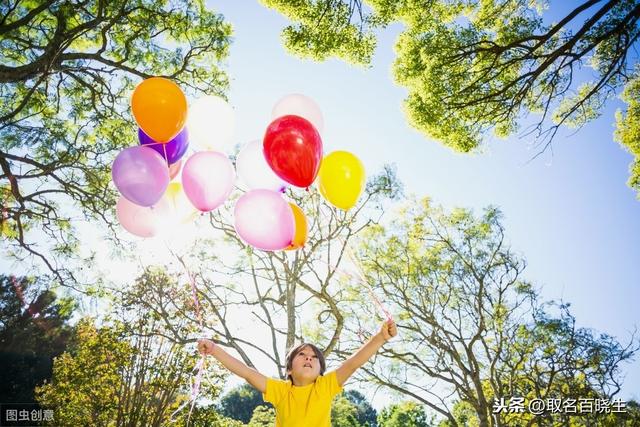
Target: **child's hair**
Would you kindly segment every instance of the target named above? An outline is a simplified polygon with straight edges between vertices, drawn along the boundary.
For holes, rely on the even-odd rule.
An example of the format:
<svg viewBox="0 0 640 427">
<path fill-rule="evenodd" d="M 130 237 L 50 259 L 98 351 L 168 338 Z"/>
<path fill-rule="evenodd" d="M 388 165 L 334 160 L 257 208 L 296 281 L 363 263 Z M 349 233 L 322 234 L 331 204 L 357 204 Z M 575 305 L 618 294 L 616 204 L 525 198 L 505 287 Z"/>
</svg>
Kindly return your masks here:
<svg viewBox="0 0 640 427">
<path fill-rule="evenodd" d="M 305 347 L 311 348 L 314 352 L 319 361 L 320 365 L 320 375 L 323 375 L 326 369 L 326 362 L 324 356 L 322 352 L 318 347 L 313 344 L 309 343 L 303 343 L 291 348 L 287 354 L 286 359 L 286 370 L 289 371 L 292 369 L 292 365 L 294 357 Z M 291 375 L 286 376 L 290 380 L 292 380 Z"/>
</svg>

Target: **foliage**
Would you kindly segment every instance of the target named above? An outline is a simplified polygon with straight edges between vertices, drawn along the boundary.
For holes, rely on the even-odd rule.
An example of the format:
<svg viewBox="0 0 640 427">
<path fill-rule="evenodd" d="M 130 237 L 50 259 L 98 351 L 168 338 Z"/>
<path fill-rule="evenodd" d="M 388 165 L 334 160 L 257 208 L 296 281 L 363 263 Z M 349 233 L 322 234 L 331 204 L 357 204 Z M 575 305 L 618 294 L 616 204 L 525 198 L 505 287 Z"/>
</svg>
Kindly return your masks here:
<svg viewBox="0 0 640 427">
<path fill-rule="evenodd" d="M 409 1 L 389 0 L 263 0 L 263 4 L 280 12 L 293 23 L 283 31 L 284 45 L 294 54 L 319 60 L 336 57 L 358 64 L 369 64 L 372 58 L 376 31 L 391 23 L 402 23 L 404 27 L 395 44 L 396 57 L 393 67 L 394 81 L 409 90 L 403 106 L 409 123 L 427 136 L 461 152 L 475 151 L 491 132 L 498 137 L 506 137 L 518 132 L 520 119 L 530 113 L 539 115 L 525 134 L 533 134 L 547 148 L 561 125 L 576 127 L 599 117 L 604 106 L 628 81 L 633 62 L 633 50 L 640 34 L 640 5 L 634 0 L 586 0 L 573 6 L 572 10 L 552 23 L 544 14 L 547 2 L 523 0 L 413 0 Z M 592 69 L 591 80 L 581 70 Z"/>
<path fill-rule="evenodd" d="M 275 412 L 274 408 L 265 405 L 261 405 L 256 407 L 248 424 L 249 427 L 269 427 L 275 425 Z"/>
<path fill-rule="evenodd" d="M 69 350 L 56 359 L 52 381 L 36 389 L 39 404 L 54 410 L 55 425 L 66 426 L 84 425 L 107 426 L 134 425 L 163 425 L 167 423 L 172 413 L 188 400 L 189 394 L 188 384 L 198 357 L 181 346 L 155 338 L 148 331 L 156 326 L 151 322 L 142 326 L 138 325 L 134 336 L 127 325 L 119 322 L 96 329 L 91 319 L 84 319 L 78 325 Z M 215 398 L 220 386 L 204 380 L 201 392 Z M 199 410 L 196 414 L 199 419 L 214 420 L 220 418 L 214 411 Z M 188 405 L 176 415 L 175 422 L 185 423 L 189 413 Z M 205 371 L 205 377 L 220 376 L 208 366 Z"/>
<path fill-rule="evenodd" d="M 250 421 L 254 415 L 254 411 L 260 406 L 272 406 L 264 402 L 261 393 L 248 384 L 244 384 L 231 390 L 221 398 L 218 406 L 220 414 L 233 419 L 246 423 Z"/>
<path fill-rule="evenodd" d="M 344 392 L 344 396 L 356 407 L 356 417 L 360 425 L 364 427 L 377 427 L 377 412 L 371 405 L 364 395 L 356 390 L 351 389 Z"/>
<path fill-rule="evenodd" d="M 360 427 L 361 425 L 357 417 L 358 413 L 357 408 L 346 396 L 344 393 L 343 393 L 336 396 L 332 402 L 331 415 L 332 426 L 339 427 Z"/>
<path fill-rule="evenodd" d="M 617 128 L 615 134 L 615 139 L 629 151 L 634 156 L 634 160 L 630 167 L 630 176 L 628 185 L 636 191 L 639 198 L 640 196 L 640 67 L 638 67 L 632 80 L 629 81 L 622 95 L 622 99 L 627 103 L 627 108 L 625 114 L 620 111 L 616 112 L 616 116 Z"/>
<path fill-rule="evenodd" d="M 54 291 L 46 288 L 46 281 L 41 278 L 16 277 L 0 275 L 0 364 L 3 368 L 4 380 L 0 382 L 0 402 L 11 403 L 24 403 L 35 402 L 34 387 L 51 378 L 54 358 L 61 354 L 66 348 L 72 329 L 68 323 L 76 306 L 73 300 L 66 298 L 58 298 Z"/>
<path fill-rule="evenodd" d="M 302 57 L 318 60 L 323 60 L 333 56 L 355 64 L 364 64 L 370 61 L 374 51 L 376 43 L 375 34 L 367 28 L 375 25 L 376 16 L 364 14 L 362 8 L 356 4 L 330 0 L 302 1 L 260 0 L 265 6 L 275 9 L 289 19 L 295 24 L 286 27 L 282 33 L 283 42 L 288 50 Z M 362 24 L 354 24 L 350 21 L 356 14 Z"/>
<path fill-rule="evenodd" d="M 395 404 L 385 408 L 381 412 L 378 417 L 378 422 L 380 427 L 429 427 L 432 425 L 427 416 L 422 406 L 414 402 L 408 401 L 399 404 Z"/>
<path fill-rule="evenodd" d="M 132 347 L 121 340 L 122 330 L 107 328 L 98 331 L 88 319 L 79 323 L 70 350 L 55 360 L 52 382 L 44 385 L 37 390 L 38 400 L 41 404 L 54 410 L 56 424 L 65 426 L 89 424 L 97 426 L 106 426 L 118 416 L 118 392 L 122 387 L 124 382 L 122 374 L 127 363 L 134 354 Z"/>
<path fill-rule="evenodd" d="M 10 0 L 0 3 L 0 204 L 3 213 L 0 228 L 3 248 L 22 258 L 28 256 L 44 264 L 59 282 L 73 285 L 77 278 L 64 260 L 74 255 L 79 243 L 74 227 L 77 214 L 72 215 L 74 208 L 79 208 L 85 217 L 112 226 L 116 192 L 109 186 L 111 163 L 118 149 L 135 144 L 136 127 L 129 112 L 128 99 L 133 88 L 141 79 L 152 76 L 164 76 L 173 80 L 190 94 L 223 92 L 229 83 L 218 65 L 227 57 L 231 29 L 221 16 L 206 9 L 203 1 L 129 0 L 100 1 L 96 0 L 34 1 Z"/>
</svg>

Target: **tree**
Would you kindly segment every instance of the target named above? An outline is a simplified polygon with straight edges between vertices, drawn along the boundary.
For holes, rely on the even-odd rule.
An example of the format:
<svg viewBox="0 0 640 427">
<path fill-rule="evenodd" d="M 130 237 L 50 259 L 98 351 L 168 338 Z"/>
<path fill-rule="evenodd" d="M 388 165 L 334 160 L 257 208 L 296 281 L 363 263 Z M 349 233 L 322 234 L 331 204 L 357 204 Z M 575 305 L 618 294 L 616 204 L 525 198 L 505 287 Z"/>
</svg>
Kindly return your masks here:
<svg viewBox="0 0 640 427">
<path fill-rule="evenodd" d="M 0 401 L 7 403 L 35 403 L 34 388 L 52 377 L 53 359 L 64 352 L 72 332 L 69 320 L 76 306 L 75 302 L 68 298 L 58 298 L 54 291 L 46 288 L 46 280 L 39 278 L 16 277 L 0 275 L 0 364 L 3 368 L 3 379 L 0 383 Z"/>
<path fill-rule="evenodd" d="M 244 384 L 231 390 L 220 399 L 219 408 L 219 413 L 225 416 L 242 422 L 246 424 L 251 420 L 257 407 L 262 406 L 270 407 L 271 405 L 264 402 L 261 393 L 248 384 Z"/>
<path fill-rule="evenodd" d="M 360 425 L 364 427 L 377 427 L 377 412 L 366 399 L 364 395 L 356 390 L 351 389 L 344 392 L 344 396 L 356 407 L 356 417 Z"/>
<path fill-rule="evenodd" d="M 55 425 L 68 426 L 83 425 L 108 426 L 142 425 L 157 426 L 166 424 L 174 411 L 189 399 L 188 384 L 198 357 L 184 348 L 150 334 L 149 330 L 157 326 L 152 321 L 137 325 L 135 336 L 126 324 L 115 322 L 112 326 L 94 327 L 92 319 L 84 319 L 78 324 L 71 348 L 55 360 L 52 381 L 38 388 L 37 395 L 40 404 L 55 411 Z M 194 416 L 209 425 L 226 425 L 213 410 L 196 409 Z M 202 381 L 202 392 L 214 398 L 219 391 L 218 384 Z M 185 424 L 190 412 L 188 405 L 174 416 L 179 425 Z M 219 373 L 209 367 L 205 371 L 205 375 L 220 377 Z"/>
<path fill-rule="evenodd" d="M 383 409 L 378 417 L 378 422 L 381 427 L 430 427 L 432 424 L 428 419 L 423 407 L 414 402 L 407 401 L 399 404 L 395 404 Z"/>
<path fill-rule="evenodd" d="M 141 79 L 153 76 L 164 76 L 176 82 L 189 94 L 212 93 L 222 94 L 228 86 L 227 78 L 218 65 L 227 57 L 231 28 L 220 16 L 206 9 L 203 1 L 101 0 L 30 1 L 8 0 L 0 4 L 0 127 L 0 229 L 4 248 L 22 259 L 30 257 L 42 262 L 58 281 L 71 286 L 77 281 L 72 270 L 64 260 L 73 255 L 79 242 L 73 227 L 78 216 L 72 209 L 78 207 L 86 219 L 97 220 L 112 228 L 116 192 L 109 187 L 111 163 L 118 149 L 135 144 L 136 127 L 129 112 L 128 99 L 130 92 Z"/>
<path fill-rule="evenodd" d="M 628 83 L 622 95 L 622 99 L 626 102 L 628 106 L 624 115 L 621 111 L 616 111 L 616 118 L 617 128 L 615 134 L 615 139 L 629 151 L 634 157 L 634 161 L 630 167 L 630 176 L 628 184 L 631 188 L 635 189 L 640 197 L 640 68 L 637 68 L 635 75 Z"/>
<path fill-rule="evenodd" d="M 353 402 L 349 400 L 345 394 L 341 393 L 334 398 L 331 409 L 331 422 L 333 427 L 361 427 L 362 425 L 358 419 L 358 412 L 357 408 Z"/>
<path fill-rule="evenodd" d="M 383 349 L 374 364 L 365 365 L 362 370 L 369 381 L 386 386 L 413 399 L 429 408 L 453 426 L 457 426 L 454 402 L 463 402 L 472 409 L 479 426 L 500 426 L 531 422 L 534 418 L 531 414 L 493 414 L 494 401 L 523 396 L 527 402 L 533 399 L 560 398 L 564 399 L 597 398 L 613 400 L 620 390 L 622 364 L 637 355 L 638 343 L 634 335 L 625 346 L 609 336 L 578 327 L 566 304 L 542 303 L 532 285 L 521 278 L 525 264 L 506 244 L 499 210 L 488 207 L 478 219 L 462 208 L 448 213 L 424 199 L 410 201 L 387 223 L 371 227 L 362 235 L 360 256 L 367 279 L 396 315 L 401 340 Z M 353 348 L 359 345 L 358 330 L 376 327 L 368 320 L 376 316 L 371 303 L 362 303 L 345 322 L 345 331 L 349 331 Z M 566 422 L 563 414 L 548 413 L 534 420 L 550 422 Z M 582 418 L 584 422 L 599 422 L 600 414 L 594 414 L 595 421 L 589 421 L 590 414 Z"/>
<path fill-rule="evenodd" d="M 427 136 L 461 152 L 475 151 L 491 131 L 501 138 L 518 132 L 520 119 L 529 113 L 538 115 L 533 126 L 524 132 L 535 135 L 546 150 L 561 125 L 578 127 L 599 116 L 604 106 L 630 79 L 633 60 L 632 52 L 640 33 L 640 5 L 634 0 L 584 0 L 565 16 L 549 25 L 543 14 L 544 3 L 521 0 L 486 1 L 454 0 L 426 1 L 372 0 L 262 0 L 263 4 L 280 12 L 293 22 L 283 32 L 284 45 L 294 54 L 317 60 L 336 57 L 358 64 L 369 64 L 374 51 L 376 31 L 390 23 L 399 22 L 405 27 L 396 42 L 396 59 L 393 67 L 394 81 L 409 90 L 403 106 L 409 123 Z M 580 72 L 587 67 L 593 69 L 592 80 Z"/>
<path fill-rule="evenodd" d="M 261 405 L 256 407 L 248 424 L 246 424 L 250 427 L 269 427 L 275 425 L 275 410 L 271 407 L 265 405 Z"/>
</svg>

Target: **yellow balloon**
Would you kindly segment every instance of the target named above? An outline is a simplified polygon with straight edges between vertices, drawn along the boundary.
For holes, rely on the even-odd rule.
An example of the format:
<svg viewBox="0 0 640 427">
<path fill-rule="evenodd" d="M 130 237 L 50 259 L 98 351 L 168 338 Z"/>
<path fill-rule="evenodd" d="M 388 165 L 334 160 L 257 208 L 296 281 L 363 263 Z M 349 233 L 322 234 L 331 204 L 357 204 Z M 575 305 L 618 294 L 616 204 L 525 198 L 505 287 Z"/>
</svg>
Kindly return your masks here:
<svg viewBox="0 0 640 427">
<path fill-rule="evenodd" d="M 318 183 L 319 190 L 323 197 L 330 203 L 336 207 L 345 210 L 352 208 L 356 204 L 365 184 L 365 171 L 362 163 L 354 154 L 344 151 L 335 151 L 326 156 L 323 160 L 320 167 Z"/>
</svg>

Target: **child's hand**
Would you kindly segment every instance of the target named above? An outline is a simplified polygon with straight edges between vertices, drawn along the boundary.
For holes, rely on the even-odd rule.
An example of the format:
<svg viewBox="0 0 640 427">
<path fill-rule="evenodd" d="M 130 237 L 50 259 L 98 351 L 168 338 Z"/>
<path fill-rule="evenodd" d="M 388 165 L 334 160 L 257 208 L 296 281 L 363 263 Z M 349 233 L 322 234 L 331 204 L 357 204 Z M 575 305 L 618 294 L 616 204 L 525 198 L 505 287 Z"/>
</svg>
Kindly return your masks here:
<svg viewBox="0 0 640 427">
<path fill-rule="evenodd" d="M 198 351 L 203 355 L 209 355 L 213 353 L 213 350 L 215 345 L 213 341 L 206 339 L 199 339 L 198 342 Z"/>
<path fill-rule="evenodd" d="M 393 337 L 397 335 L 397 327 L 395 323 L 392 319 L 389 319 L 384 322 L 379 333 L 381 334 L 384 339 L 385 342 L 390 340 Z"/>
</svg>

